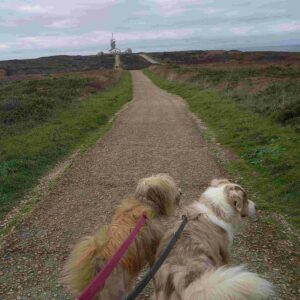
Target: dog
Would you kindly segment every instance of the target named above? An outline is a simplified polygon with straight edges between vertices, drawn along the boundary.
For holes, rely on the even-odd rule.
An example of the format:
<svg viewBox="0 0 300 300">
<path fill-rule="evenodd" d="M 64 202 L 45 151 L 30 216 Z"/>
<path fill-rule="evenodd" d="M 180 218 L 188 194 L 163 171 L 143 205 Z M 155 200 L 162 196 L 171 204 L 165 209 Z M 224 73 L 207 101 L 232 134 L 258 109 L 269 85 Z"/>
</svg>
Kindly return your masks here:
<svg viewBox="0 0 300 300">
<path fill-rule="evenodd" d="M 170 216 L 179 204 L 181 196 L 181 191 L 176 185 L 172 177 L 166 174 L 158 174 L 140 180 L 133 197 L 124 200 L 116 210 L 109 225 L 103 227 L 93 236 L 88 236 L 82 239 L 74 248 L 64 268 L 63 272 L 62 281 L 65 285 L 73 294 L 78 295 L 89 283 L 93 278 L 111 258 L 127 237 L 135 226 L 141 215 L 146 215 L 147 219 L 146 223 L 118 265 L 107 280 L 104 287 L 101 292 L 97 295 L 97 299 L 120 299 L 123 295 L 129 291 L 132 282 L 145 265 L 154 263 L 155 253 L 160 240 L 163 235 L 163 225 L 166 218 Z"/>
<path fill-rule="evenodd" d="M 233 183 L 226 179 L 217 180 L 215 179 L 201 196 L 199 200 L 190 205 L 183 208 L 183 212 L 188 218 L 188 222 L 180 238 L 154 278 L 154 285 L 155 293 L 153 299 L 160 300 L 231 300 L 264 299 L 272 295 L 272 285 L 266 280 L 253 273 L 246 271 L 243 266 L 232 267 L 226 266 L 229 262 L 229 248 L 233 239 L 234 229 L 244 216 L 256 216 L 256 207 L 253 201 L 248 200 L 246 192 L 240 185 Z M 160 255 L 174 234 L 174 229 L 167 232 L 162 239 L 157 251 L 156 258 Z M 174 228 L 179 227 L 179 223 Z"/>
</svg>

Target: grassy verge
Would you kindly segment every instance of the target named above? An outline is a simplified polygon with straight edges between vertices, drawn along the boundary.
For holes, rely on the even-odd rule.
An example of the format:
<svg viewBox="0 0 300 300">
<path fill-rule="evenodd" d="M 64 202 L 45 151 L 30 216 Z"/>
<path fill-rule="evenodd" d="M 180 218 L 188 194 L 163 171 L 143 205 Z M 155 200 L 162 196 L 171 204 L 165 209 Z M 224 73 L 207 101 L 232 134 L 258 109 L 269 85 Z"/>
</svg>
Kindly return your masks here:
<svg viewBox="0 0 300 300">
<path fill-rule="evenodd" d="M 56 113 L 68 108 L 73 103 L 82 95 L 87 88 L 91 88 L 92 80 L 86 77 L 68 77 L 54 78 L 51 77 L 39 80 L 26 80 L 8 83 L 0 84 L 0 122 L 1 140 L 6 138 L 24 133 L 33 128 L 42 125 Z"/>
<path fill-rule="evenodd" d="M 118 110 L 127 102 L 132 99 L 132 90 L 131 77 L 128 72 L 124 72 L 120 81 L 113 87 L 92 96 L 84 101 L 78 101 L 68 106 L 68 109 L 64 109 L 57 111 L 55 115 L 44 123 L 31 129 L 27 132 L 1 139 L 0 144 L 0 218 L 10 210 L 19 201 L 26 191 L 38 182 L 38 178 L 42 175 L 58 161 L 75 149 L 79 147 L 87 147 L 93 143 L 103 134 L 107 131 L 110 126 L 109 121 Z"/>
<path fill-rule="evenodd" d="M 240 159 L 230 162 L 226 166 L 231 174 L 235 174 L 239 173 L 242 177 L 241 182 L 257 195 L 255 201 L 266 210 L 283 214 L 295 227 L 300 228 L 300 166 L 299 162 L 300 150 L 300 140 L 299 135 L 292 128 L 285 128 L 279 125 L 275 124 L 269 119 L 256 114 L 242 108 L 236 101 L 229 97 L 223 96 L 217 92 L 209 90 L 203 90 L 183 84 L 171 82 L 159 77 L 147 69 L 145 73 L 155 84 L 164 89 L 180 96 L 187 101 L 190 110 L 200 117 L 214 132 L 218 141 L 232 149 L 239 155 Z"/>
<path fill-rule="evenodd" d="M 300 133 L 300 68 L 291 66 L 259 65 L 231 67 L 220 64 L 219 66 L 205 66 L 188 67 L 176 65 L 170 66 L 164 70 L 178 78 L 189 78 L 183 81 L 192 85 L 191 86 L 201 89 L 212 89 L 232 98 L 241 106 L 265 117 L 270 117 L 275 123 L 296 129 Z M 162 70 L 157 69 L 156 74 L 161 74 Z"/>
</svg>

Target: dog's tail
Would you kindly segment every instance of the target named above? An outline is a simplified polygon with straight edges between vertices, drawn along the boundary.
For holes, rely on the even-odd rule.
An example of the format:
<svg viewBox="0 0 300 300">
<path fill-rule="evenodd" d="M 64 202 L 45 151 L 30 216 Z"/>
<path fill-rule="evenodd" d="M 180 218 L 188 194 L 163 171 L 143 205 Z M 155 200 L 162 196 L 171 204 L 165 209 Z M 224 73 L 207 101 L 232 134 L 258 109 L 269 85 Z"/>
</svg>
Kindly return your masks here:
<svg viewBox="0 0 300 300">
<path fill-rule="evenodd" d="M 74 248 L 63 270 L 62 282 L 68 289 L 77 294 L 83 290 L 98 272 L 105 261 L 98 256 L 106 242 L 106 228 L 104 227 L 94 236 L 87 236 L 82 239 Z"/>
<path fill-rule="evenodd" d="M 260 277 L 255 273 L 246 271 L 243 266 L 239 266 L 227 268 L 223 267 L 204 273 L 201 278 L 193 282 L 184 290 L 182 299 L 187 300 L 187 299 L 192 300 L 245 300 L 252 299 L 250 300 L 266 299 L 273 294 L 272 285 L 266 280 Z"/>
</svg>

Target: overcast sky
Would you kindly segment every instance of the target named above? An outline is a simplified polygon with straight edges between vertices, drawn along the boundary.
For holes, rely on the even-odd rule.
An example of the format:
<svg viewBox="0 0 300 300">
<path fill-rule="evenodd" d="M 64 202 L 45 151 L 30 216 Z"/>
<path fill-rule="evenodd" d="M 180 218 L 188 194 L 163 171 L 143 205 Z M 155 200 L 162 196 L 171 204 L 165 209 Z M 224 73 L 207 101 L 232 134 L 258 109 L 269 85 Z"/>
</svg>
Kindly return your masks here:
<svg viewBox="0 0 300 300">
<path fill-rule="evenodd" d="M 108 51 L 112 31 L 117 41 L 117 46 L 123 50 L 129 47 L 136 51 L 157 51 L 199 49 L 234 49 L 246 47 L 252 47 L 300 44 L 300 0 L 200 0 L 38 0 L 0 0 L 0 60 L 16 58 L 26 58 L 62 54 L 93 54 L 99 51 Z"/>
</svg>

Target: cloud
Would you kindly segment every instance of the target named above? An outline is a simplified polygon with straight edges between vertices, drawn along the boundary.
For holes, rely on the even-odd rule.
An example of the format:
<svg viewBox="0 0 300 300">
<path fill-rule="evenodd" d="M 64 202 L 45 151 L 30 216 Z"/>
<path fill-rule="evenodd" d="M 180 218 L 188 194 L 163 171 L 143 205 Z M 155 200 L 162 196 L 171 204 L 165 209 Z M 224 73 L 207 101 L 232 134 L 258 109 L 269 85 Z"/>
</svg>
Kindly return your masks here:
<svg viewBox="0 0 300 300">
<path fill-rule="evenodd" d="M 215 16 L 216 15 L 210 15 L 198 17 L 189 18 L 174 20 L 172 22 L 168 21 L 162 24 L 163 27 L 187 27 L 191 28 L 196 27 L 204 27 L 213 28 L 214 25 L 221 27 L 219 28 L 224 28 L 230 25 L 233 27 L 256 26 L 265 28 L 265 24 L 274 24 L 274 21 L 279 22 L 283 22 L 289 18 L 289 15 L 286 13 L 282 14 L 274 13 L 270 12 L 267 16 L 263 14 L 250 14 L 246 16 L 241 15 L 233 17 L 228 17 L 224 14 L 219 15 Z"/>
<path fill-rule="evenodd" d="M 6 50 L 10 48 L 7 44 L 1 43 L 0 44 L 0 52 L 2 50 Z"/>
<path fill-rule="evenodd" d="M 18 35 L 20 31 L 24 35 L 28 35 L 39 29 L 40 30 L 47 28 L 47 30 L 57 31 L 57 29 L 72 29 L 79 28 L 79 31 L 93 23 L 94 27 L 106 21 L 110 14 L 109 9 L 122 0 L 63 0 L 49 0 L 31 1 L 30 3 L 11 0 L 12 1 L 1 3 L 1 0 L 0 1 L 0 15 L 6 17 L 0 21 L 0 25 L 12 31 L 14 26 L 16 28 L 22 25 L 22 28 L 18 28 Z M 94 31 L 96 28 L 92 28 Z"/>
<path fill-rule="evenodd" d="M 39 13 L 37 14 L 41 14 L 46 13 L 52 9 L 52 7 L 50 6 L 43 6 L 36 4 L 26 4 L 28 5 L 24 5 L 16 6 L 15 8 L 20 11 L 23 12 L 34 14 Z"/>
<path fill-rule="evenodd" d="M 289 21 L 291 22 L 276 23 L 272 23 L 260 24 L 260 26 L 264 28 L 262 29 L 257 26 L 251 25 L 253 26 L 239 26 L 230 28 L 230 32 L 231 32 L 236 35 L 241 36 L 249 35 L 256 36 L 260 36 L 266 34 L 281 34 L 291 32 L 291 33 L 300 31 L 300 21 Z"/>
<path fill-rule="evenodd" d="M 130 47 L 134 49 L 159 49 L 163 50 L 216 48 L 245 43 L 273 43 L 293 39 L 297 44 L 300 28 L 300 13 L 298 1 L 268 0 L 253 1 L 247 0 L 224 0 L 220 1 L 212 0 L 0 0 L 0 25 L 2 29 L 0 42 L 1 58 L 26 55 L 50 55 L 56 53 L 73 53 L 85 51 L 97 52 L 99 48 L 108 49 L 112 31 L 116 33 L 117 45 L 121 48 Z M 18 53 L 13 51 L 18 48 Z"/>
<path fill-rule="evenodd" d="M 117 3 L 122 0 L 63 0 L 40 0 L 38 1 L 32 1 L 28 4 L 24 4 L 24 1 L 15 1 L 0 3 L 0 9 L 4 10 L 13 11 L 21 13 L 34 15 L 38 15 L 61 16 L 70 16 L 75 12 L 80 15 L 80 12 L 90 8 L 95 9 L 105 8 L 113 5 Z"/>
<path fill-rule="evenodd" d="M 41 15 L 49 13 L 53 10 L 53 6 L 37 4 L 32 3 L 30 4 L 24 4 L 24 2 L 15 2 L 11 1 L 13 2 L 8 2 L 0 3 L 0 9 L 4 11 L 8 11 L 15 13 L 30 15 Z"/>
<path fill-rule="evenodd" d="M 173 30 L 164 30 L 156 31 L 140 32 L 124 33 L 116 34 L 117 39 L 121 41 L 134 40 L 146 40 L 167 39 L 179 39 L 183 37 L 191 36 L 193 34 L 193 30 L 187 29 L 175 29 Z"/>
<path fill-rule="evenodd" d="M 74 28 L 79 26 L 78 21 L 74 19 L 60 19 L 52 22 L 51 24 L 47 25 L 47 27 L 59 29 Z"/>
<path fill-rule="evenodd" d="M 158 5 L 160 13 L 163 15 L 168 16 L 174 16 L 179 15 L 186 11 L 190 6 L 193 6 L 211 2 L 210 0 L 154 0 L 154 2 Z"/>
<path fill-rule="evenodd" d="M 111 32 L 107 31 L 94 31 L 94 32 L 81 35 L 57 36 L 32 36 L 19 38 L 17 41 L 17 47 L 25 49 L 47 49 L 66 48 L 70 48 L 74 47 L 79 48 L 96 45 L 108 45 L 111 37 Z M 153 31 L 141 32 L 115 33 L 114 37 L 115 36 L 118 42 L 135 41 L 167 39 L 179 39 L 185 37 L 191 36 L 193 32 L 189 29 L 179 29 L 177 30 L 169 30 Z"/>
<path fill-rule="evenodd" d="M 164 15 L 167 16 L 175 16 L 180 15 L 186 11 L 186 9 L 184 8 L 176 8 L 172 9 L 164 11 Z"/>
<path fill-rule="evenodd" d="M 246 27 L 234 27 L 230 29 L 230 33 L 231 32 L 236 35 L 245 35 L 249 33 L 251 31 L 252 27 L 248 27 L 248 26 Z"/>
<path fill-rule="evenodd" d="M 132 15 L 135 16 L 143 16 L 150 15 L 153 13 L 149 10 L 140 10 L 133 12 Z"/>
<path fill-rule="evenodd" d="M 278 29 L 285 32 L 290 32 L 299 31 L 300 29 L 300 21 L 293 21 L 295 22 L 290 22 L 282 23 L 277 26 Z"/>
<path fill-rule="evenodd" d="M 203 14 L 210 15 L 211 15 L 219 13 L 224 11 L 226 9 L 221 8 L 207 7 L 209 8 L 204 8 L 202 11 L 205 13 Z"/>
</svg>

